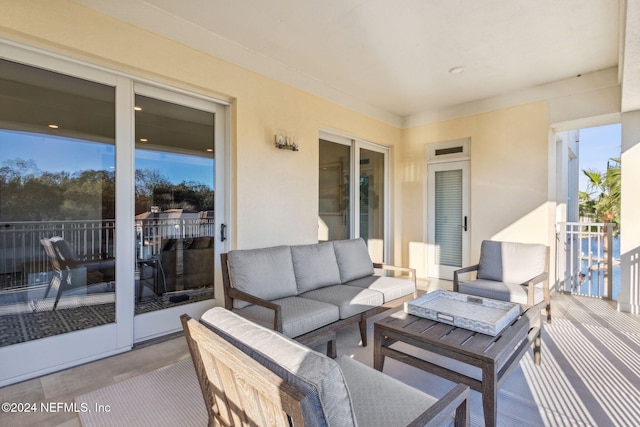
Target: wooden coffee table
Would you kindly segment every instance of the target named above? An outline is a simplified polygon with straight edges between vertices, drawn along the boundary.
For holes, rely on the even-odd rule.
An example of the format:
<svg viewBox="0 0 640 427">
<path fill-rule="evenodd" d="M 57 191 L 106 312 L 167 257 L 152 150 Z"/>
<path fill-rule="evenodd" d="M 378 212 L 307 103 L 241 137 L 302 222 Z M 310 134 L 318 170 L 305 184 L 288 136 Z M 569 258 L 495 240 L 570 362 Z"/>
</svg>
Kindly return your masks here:
<svg viewBox="0 0 640 427">
<path fill-rule="evenodd" d="M 540 337 L 541 323 L 539 307 L 522 305 L 520 315 L 498 335 L 494 337 L 449 325 L 436 321 L 418 317 L 399 311 L 374 323 L 374 368 L 382 372 L 385 358 L 390 357 L 457 383 L 467 384 L 471 389 L 481 392 L 486 426 L 495 426 L 497 413 L 497 393 L 499 388 L 532 344 L 535 364 L 540 364 Z M 402 342 L 457 361 L 480 368 L 482 373 L 481 381 L 391 347 L 395 342 Z"/>
</svg>

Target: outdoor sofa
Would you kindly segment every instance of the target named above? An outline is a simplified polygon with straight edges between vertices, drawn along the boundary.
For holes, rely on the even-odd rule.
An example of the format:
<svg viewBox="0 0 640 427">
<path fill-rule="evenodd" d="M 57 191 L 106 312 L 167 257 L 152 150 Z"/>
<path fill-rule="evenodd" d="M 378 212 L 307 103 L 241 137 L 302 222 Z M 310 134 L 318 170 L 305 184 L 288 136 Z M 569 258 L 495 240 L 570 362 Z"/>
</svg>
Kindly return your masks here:
<svg viewBox="0 0 640 427">
<path fill-rule="evenodd" d="M 459 384 L 439 399 L 414 388 L 344 355 L 334 360 L 278 333 L 249 321 L 221 307 L 216 307 L 206 312 L 199 322 L 184 314 L 181 319 L 209 416 L 209 425 L 299 426 L 370 427 L 469 425 L 469 386 Z"/>
<path fill-rule="evenodd" d="M 415 269 L 372 263 L 366 244 L 362 238 L 348 240 L 332 241 L 309 245 L 283 246 L 256 249 L 236 250 L 221 254 L 224 287 L 225 307 L 254 322 L 273 329 L 310 347 L 327 343 L 327 354 L 336 357 L 335 332 L 342 328 L 358 322 L 363 347 L 367 345 L 366 321 L 370 317 L 417 296 Z M 386 276 L 385 271 L 402 271 L 410 278 Z"/>
</svg>

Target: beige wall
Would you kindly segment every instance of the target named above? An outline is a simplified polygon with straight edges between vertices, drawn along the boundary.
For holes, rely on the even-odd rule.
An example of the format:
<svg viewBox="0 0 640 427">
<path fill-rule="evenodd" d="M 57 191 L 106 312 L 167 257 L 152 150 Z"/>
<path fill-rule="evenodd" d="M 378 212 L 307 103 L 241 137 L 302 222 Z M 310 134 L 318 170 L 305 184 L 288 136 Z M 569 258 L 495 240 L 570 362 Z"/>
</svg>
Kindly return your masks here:
<svg viewBox="0 0 640 427">
<path fill-rule="evenodd" d="M 401 216 L 404 259 L 408 259 L 408 242 L 424 242 L 426 238 L 425 207 L 426 163 L 425 144 L 466 138 L 470 138 L 470 194 L 470 213 L 472 220 L 470 224 L 470 260 L 473 264 L 478 259 L 480 243 L 484 239 L 496 239 L 550 244 L 548 237 L 554 224 L 550 222 L 548 202 L 548 189 L 549 127 L 546 101 L 529 104 L 413 128 L 405 130 L 400 155 L 400 177 L 402 193 L 402 211 Z"/>
</svg>

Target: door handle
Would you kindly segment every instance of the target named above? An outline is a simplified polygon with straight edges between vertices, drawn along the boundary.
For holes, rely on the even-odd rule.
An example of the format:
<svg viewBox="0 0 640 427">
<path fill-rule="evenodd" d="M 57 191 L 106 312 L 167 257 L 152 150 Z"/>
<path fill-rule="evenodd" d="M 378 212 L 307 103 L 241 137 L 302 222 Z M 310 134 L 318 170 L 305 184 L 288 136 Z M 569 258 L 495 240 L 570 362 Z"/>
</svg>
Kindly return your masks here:
<svg viewBox="0 0 640 427">
<path fill-rule="evenodd" d="M 467 231 L 467 216 L 464 216 L 463 223 L 461 226 L 463 229 L 463 231 Z"/>
<path fill-rule="evenodd" d="M 227 239 L 226 232 L 226 224 L 221 224 L 220 227 L 220 238 L 221 242 L 227 241 L 225 240 Z"/>
</svg>

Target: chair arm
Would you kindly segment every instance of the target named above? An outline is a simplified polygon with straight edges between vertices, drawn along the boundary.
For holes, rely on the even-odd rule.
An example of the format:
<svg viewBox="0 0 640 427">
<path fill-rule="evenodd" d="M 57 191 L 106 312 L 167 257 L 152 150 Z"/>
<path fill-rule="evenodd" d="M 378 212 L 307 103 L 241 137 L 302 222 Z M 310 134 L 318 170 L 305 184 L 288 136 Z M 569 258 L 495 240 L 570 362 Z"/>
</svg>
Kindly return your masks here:
<svg viewBox="0 0 640 427">
<path fill-rule="evenodd" d="M 409 273 L 409 278 L 414 282 L 414 286 L 415 290 L 414 293 L 414 297 L 417 297 L 417 276 L 416 269 L 414 268 L 398 266 L 391 265 L 379 263 L 373 263 L 373 267 L 375 268 L 392 271 L 397 271 L 402 272 Z"/>
<path fill-rule="evenodd" d="M 548 283 L 547 279 L 549 273 L 545 272 L 537 276 L 522 284 L 527 286 L 527 301 L 528 305 L 534 305 L 535 300 L 534 297 L 534 288 L 536 284 L 542 282 L 543 284 L 543 289 L 548 293 Z"/>
<path fill-rule="evenodd" d="M 478 271 L 479 267 L 479 264 L 475 264 L 477 265 L 474 265 L 459 269 L 454 271 L 453 276 L 453 290 L 454 292 L 458 292 L 459 279 L 459 274 L 461 274 L 468 273 L 474 271 Z"/>
<path fill-rule="evenodd" d="M 270 301 L 260 298 L 248 293 L 239 290 L 235 288 L 228 288 L 227 291 L 229 298 L 236 299 L 248 302 L 252 304 L 258 305 L 274 311 L 274 316 L 273 329 L 279 332 L 282 332 L 282 319 L 281 306 Z"/>
<path fill-rule="evenodd" d="M 373 267 L 376 268 L 385 270 L 396 271 L 404 272 L 409 273 L 411 280 L 417 283 L 416 269 L 408 267 L 404 267 L 385 264 L 379 263 L 373 263 Z"/>
<path fill-rule="evenodd" d="M 450 415 L 455 412 L 455 420 L 454 425 L 457 427 L 467 427 L 470 425 L 469 406 L 469 387 L 463 384 L 458 384 L 450 391 L 408 425 L 408 427 L 426 426 L 431 427 L 446 425 L 450 423 Z"/>
</svg>

